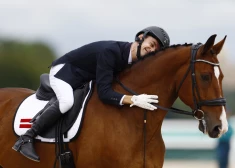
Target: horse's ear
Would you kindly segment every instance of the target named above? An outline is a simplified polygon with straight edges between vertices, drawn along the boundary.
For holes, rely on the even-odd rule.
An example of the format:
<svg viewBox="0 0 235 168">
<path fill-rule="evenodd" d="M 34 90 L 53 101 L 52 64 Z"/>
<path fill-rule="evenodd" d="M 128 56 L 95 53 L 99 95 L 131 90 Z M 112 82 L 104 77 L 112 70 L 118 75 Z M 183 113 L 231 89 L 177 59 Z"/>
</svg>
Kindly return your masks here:
<svg viewBox="0 0 235 168">
<path fill-rule="evenodd" d="M 213 50 L 216 55 L 219 54 L 222 49 L 227 36 L 225 36 L 224 39 L 219 42 L 215 45 L 213 46 Z"/>
<path fill-rule="evenodd" d="M 216 36 L 218 35 L 215 34 L 211 36 L 206 42 L 203 47 L 202 54 L 203 55 L 204 54 L 212 48 L 214 44 Z"/>
</svg>

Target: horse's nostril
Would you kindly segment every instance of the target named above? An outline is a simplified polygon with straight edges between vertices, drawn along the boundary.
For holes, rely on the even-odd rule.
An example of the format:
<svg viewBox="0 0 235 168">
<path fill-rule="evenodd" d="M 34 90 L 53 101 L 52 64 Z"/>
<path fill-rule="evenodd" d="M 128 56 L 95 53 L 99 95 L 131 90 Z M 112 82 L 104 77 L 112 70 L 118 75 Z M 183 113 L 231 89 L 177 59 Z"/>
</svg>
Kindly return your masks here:
<svg viewBox="0 0 235 168">
<path fill-rule="evenodd" d="M 220 132 L 222 128 L 221 125 L 219 125 L 214 128 L 215 131 L 219 131 Z"/>
<path fill-rule="evenodd" d="M 211 135 L 213 138 L 217 138 L 221 131 L 222 126 L 220 125 L 216 125 L 218 126 L 215 126 L 213 130 Z"/>
</svg>

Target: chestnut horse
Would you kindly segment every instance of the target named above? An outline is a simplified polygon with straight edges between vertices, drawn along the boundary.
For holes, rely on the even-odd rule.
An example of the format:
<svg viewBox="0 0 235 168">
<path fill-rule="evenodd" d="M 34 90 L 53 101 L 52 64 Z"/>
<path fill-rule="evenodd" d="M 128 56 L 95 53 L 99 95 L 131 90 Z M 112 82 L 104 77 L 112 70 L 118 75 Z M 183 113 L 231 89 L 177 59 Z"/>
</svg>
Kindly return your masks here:
<svg viewBox="0 0 235 168">
<path fill-rule="evenodd" d="M 189 44 L 179 45 L 174 45 L 157 52 L 152 56 L 148 56 L 143 60 L 139 61 L 119 74 L 119 79 L 125 86 L 138 93 L 155 94 L 159 96 L 159 104 L 161 107 L 170 108 L 178 96 L 186 105 L 196 110 L 194 115 L 199 119 L 199 128 L 203 133 L 207 133 L 209 137 L 215 138 L 219 137 L 228 130 L 222 88 L 222 83 L 223 75 L 218 63 L 217 55 L 220 53 L 226 38 L 214 45 L 216 35 L 212 35 L 204 45 L 198 45 L 193 60 L 191 54 L 193 45 Z M 99 99 L 95 88 L 94 92 L 88 104 L 86 111 L 82 129 L 78 138 L 68 145 L 73 152 L 76 168 L 163 168 L 165 148 L 161 133 L 161 127 L 166 111 L 159 108 L 154 111 L 144 111 L 142 108 L 125 106 L 119 107 L 102 103 Z M 53 144 L 35 142 L 35 148 L 41 159 L 39 163 L 30 160 L 11 149 L 17 138 L 14 134 L 12 128 L 12 123 L 15 111 L 21 102 L 34 91 L 28 89 L 18 88 L 1 88 L 0 93 L 0 165 L 4 168 L 46 168 L 53 167 L 55 156 L 55 148 Z M 113 89 L 124 94 L 130 94 L 122 86 L 114 82 Z M 143 123 L 145 113 L 147 122 Z"/>
</svg>

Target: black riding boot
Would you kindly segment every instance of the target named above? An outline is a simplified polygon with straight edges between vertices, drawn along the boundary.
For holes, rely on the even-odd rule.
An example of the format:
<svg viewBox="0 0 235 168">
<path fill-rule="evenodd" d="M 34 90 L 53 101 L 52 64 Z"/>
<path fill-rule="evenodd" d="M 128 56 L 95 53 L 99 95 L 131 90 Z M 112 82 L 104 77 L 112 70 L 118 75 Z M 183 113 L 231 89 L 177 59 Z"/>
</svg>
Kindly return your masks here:
<svg viewBox="0 0 235 168">
<path fill-rule="evenodd" d="M 59 104 L 58 100 L 54 103 L 49 107 L 43 113 L 32 125 L 32 126 L 25 134 L 21 135 L 17 141 L 12 148 L 13 149 L 16 151 L 18 151 L 26 157 L 34 161 L 40 162 L 39 161 L 41 160 L 35 151 L 33 144 L 33 141 L 36 136 L 47 129 L 51 126 L 60 118 L 62 114 L 59 109 Z"/>
</svg>

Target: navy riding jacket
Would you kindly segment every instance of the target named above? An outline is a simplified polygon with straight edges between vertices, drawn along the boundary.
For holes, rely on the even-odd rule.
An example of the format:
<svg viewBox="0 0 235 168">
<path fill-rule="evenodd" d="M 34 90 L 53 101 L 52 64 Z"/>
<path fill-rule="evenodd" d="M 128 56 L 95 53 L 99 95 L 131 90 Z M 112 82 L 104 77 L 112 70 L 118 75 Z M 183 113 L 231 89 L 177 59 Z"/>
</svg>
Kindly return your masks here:
<svg viewBox="0 0 235 168">
<path fill-rule="evenodd" d="M 125 95 L 115 92 L 112 88 L 112 84 L 114 76 L 115 76 L 125 68 L 128 66 L 128 60 L 130 52 L 131 43 L 126 42 L 112 41 L 99 41 L 97 42 L 91 43 L 83 46 L 72 51 L 52 62 L 52 66 L 65 63 L 64 67 L 55 74 L 55 78 L 56 77 L 70 84 L 74 89 L 78 87 L 91 80 L 96 80 L 97 89 L 99 97 L 103 102 L 111 104 L 119 105 L 121 98 Z"/>
</svg>

